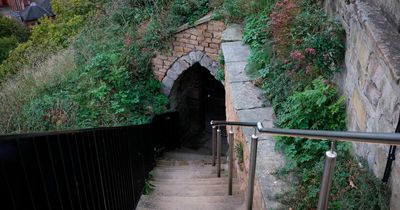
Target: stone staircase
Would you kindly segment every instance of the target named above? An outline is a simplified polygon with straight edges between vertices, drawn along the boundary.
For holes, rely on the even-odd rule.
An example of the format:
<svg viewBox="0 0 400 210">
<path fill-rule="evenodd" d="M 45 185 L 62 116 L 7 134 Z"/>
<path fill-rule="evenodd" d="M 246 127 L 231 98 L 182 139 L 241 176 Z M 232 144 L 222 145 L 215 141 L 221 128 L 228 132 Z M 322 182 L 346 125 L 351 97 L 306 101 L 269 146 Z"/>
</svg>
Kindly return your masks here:
<svg viewBox="0 0 400 210">
<path fill-rule="evenodd" d="M 154 170 L 151 182 L 154 186 L 154 191 L 148 195 L 142 195 L 141 199 L 136 209 L 139 210 L 237 210 L 244 209 L 244 194 L 240 189 L 238 181 L 234 177 L 233 184 L 233 195 L 228 196 L 228 177 L 226 159 L 224 156 L 222 162 L 221 177 L 217 178 L 217 168 L 212 166 L 212 156 L 199 153 L 185 149 L 167 153 L 163 157 L 163 158 L 157 161 L 157 166 Z"/>
</svg>

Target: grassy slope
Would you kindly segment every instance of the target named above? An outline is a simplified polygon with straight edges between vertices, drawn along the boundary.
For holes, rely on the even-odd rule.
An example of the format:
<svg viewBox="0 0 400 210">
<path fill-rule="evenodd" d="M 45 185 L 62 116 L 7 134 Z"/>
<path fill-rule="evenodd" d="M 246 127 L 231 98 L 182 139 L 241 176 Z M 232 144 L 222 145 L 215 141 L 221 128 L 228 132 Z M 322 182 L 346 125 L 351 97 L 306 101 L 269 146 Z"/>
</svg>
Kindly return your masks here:
<svg viewBox="0 0 400 210">
<path fill-rule="evenodd" d="M 41 25 L 34 29 L 31 39 L 17 48 L 0 68 L 0 72 L 10 75 L 14 74 L 12 79 L 4 80 L 0 93 L 0 106 L 4 107 L 0 112 L 0 133 L 8 133 L 80 128 L 123 125 L 144 123 L 153 115 L 164 111 L 168 99 L 159 92 L 159 83 L 154 80 L 149 63 L 154 51 L 162 49 L 177 27 L 186 22 L 191 22 L 208 12 L 208 1 L 170 0 L 151 1 L 123 0 L 104 2 L 92 2 L 87 0 L 71 1 L 72 7 L 66 7 L 63 3 L 55 1 L 54 5 L 59 16 L 55 21 L 43 19 Z M 13 63 L 18 55 L 22 55 L 33 60 L 28 59 L 21 63 Z"/>
</svg>

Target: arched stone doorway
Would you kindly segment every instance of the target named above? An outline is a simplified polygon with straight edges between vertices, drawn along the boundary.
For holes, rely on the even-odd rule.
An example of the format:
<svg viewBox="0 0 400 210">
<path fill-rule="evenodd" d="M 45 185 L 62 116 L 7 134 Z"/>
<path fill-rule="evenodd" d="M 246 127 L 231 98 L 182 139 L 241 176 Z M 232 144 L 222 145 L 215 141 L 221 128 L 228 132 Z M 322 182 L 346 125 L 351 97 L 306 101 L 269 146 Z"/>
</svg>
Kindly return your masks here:
<svg viewBox="0 0 400 210">
<path fill-rule="evenodd" d="M 180 116 L 180 138 L 183 145 L 194 149 L 201 149 L 206 153 L 211 153 L 211 132 L 210 121 L 215 119 L 225 120 L 225 92 L 224 87 L 221 82 L 217 81 L 206 68 L 202 67 L 199 63 L 195 63 L 181 74 L 175 82 L 169 96 L 170 100 L 170 108 L 178 111 Z"/>
<path fill-rule="evenodd" d="M 180 115 L 180 139 L 183 146 L 199 150 L 203 153 L 211 154 L 211 135 L 212 131 L 210 125 L 210 121 L 214 119 L 225 120 L 225 90 L 223 84 L 214 77 L 216 71 L 218 67 L 216 63 L 200 51 L 194 51 L 176 61 L 168 71 L 166 76 L 163 80 L 163 92 L 169 96 L 170 102 L 170 108 L 178 111 Z M 226 150 L 226 141 L 223 141 L 223 150 Z"/>
</svg>

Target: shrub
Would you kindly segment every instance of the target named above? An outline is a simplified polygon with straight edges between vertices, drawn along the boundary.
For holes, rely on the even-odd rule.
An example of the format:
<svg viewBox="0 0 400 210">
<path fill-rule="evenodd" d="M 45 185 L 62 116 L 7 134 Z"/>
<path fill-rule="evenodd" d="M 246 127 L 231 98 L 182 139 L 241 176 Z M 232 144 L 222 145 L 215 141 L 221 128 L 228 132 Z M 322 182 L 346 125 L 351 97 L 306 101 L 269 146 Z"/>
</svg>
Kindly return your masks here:
<svg viewBox="0 0 400 210">
<path fill-rule="evenodd" d="M 17 38 L 14 36 L 10 36 L 12 37 L 0 37 L 0 63 L 8 57 L 10 51 L 15 48 L 18 42 Z"/>
<path fill-rule="evenodd" d="M 267 96 L 271 101 L 277 116 L 277 126 L 284 128 L 300 129 L 345 130 L 345 102 L 343 97 L 339 97 L 335 85 L 331 82 L 333 75 L 341 70 L 341 64 L 344 58 L 344 33 L 339 24 L 327 17 L 314 0 L 302 0 L 298 1 L 288 0 L 279 0 L 262 8 L 261 13 L 247 15 L 245 19 L 245 28 L 243 40 L 251 46 L 251 54 L 247 70 L 258 78 Z M 337 143 L 336 149 L 338 157 L 329 204 L 329 209 L 388 209 L 388 201 L 389 197 L 387 187 L 383 184 L 366 168 L 360 168 L 356 159 L 351 154 L 351 145 L 344 143 Z M 287 164 L 281 169 L 279 173 L 294 171 L 299 181 L 292 190 L 280 196 L 281 202 L 289 208 L 298 209 L 315 209 L 317 203 L 319 188 L 324 163 L 323 155 L 330 146 L 329 141 L 318 141 L 299 138 L 284 138 L 277 138 L 277 148 L 283 150 L 287 158 Z"/>
<path fill-rule="evenodd" d="M 19 42 L 26 42 L 30 35 L 30 32 L 28 28 L 21 24 L 11 19 L 4 17 L 0 15 L 0 37 L 9 37 L 14 36 L 18 41 Z"/>
</svg>

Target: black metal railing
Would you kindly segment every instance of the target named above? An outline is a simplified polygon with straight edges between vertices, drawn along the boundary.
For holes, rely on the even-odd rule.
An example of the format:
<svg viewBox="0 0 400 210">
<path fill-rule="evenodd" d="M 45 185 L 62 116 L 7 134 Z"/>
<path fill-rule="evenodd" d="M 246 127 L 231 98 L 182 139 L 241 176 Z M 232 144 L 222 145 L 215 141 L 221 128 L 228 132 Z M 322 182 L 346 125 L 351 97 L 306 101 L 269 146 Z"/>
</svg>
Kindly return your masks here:
<svg viewBox="0 0 400 210">
<path fill-rule="evenodd" d="M 168 113 L 154 117 L 152 122 L 144 125 L 57 132 L 0 136 L 0 197 L 1 209 L 10 210 L 42 210 L 46 209 L 59 210 L 130 210 L 135 209 L 143 190 L 148 174 L 155 165 L 154 151 L 163 148 L 171 148 L 178 145 L 177 127 L 178 123 L 177 113 Z"/>
<path fill-rule="evenodd" d="M 395 145 L 400 145 L 400 133 L 380 133 L 358 132 L 345 132 L 333 131 L 311 130 L 286 129 L 274 128 L 266 128 L 259 122 L 243 122 L 221 121 L 211 121 L 211 125 L 213 129 L 212 139 L 213 137 L 213 167 L 217 159 L 217 164 L 218 178 L 221 170 L 220 158 L 221 153 L 219 145 L 221 140 L 220 136 L 221 132 L 221 126 L 229 126 L 229 132 L 228 139 L 230 150 L 228 172 L 229 179 L 228 188 L 228 194 L 232 195 L 233 154 L 234 140 L 233 126 L 246 127 L 250 127 L 254 128 L 254 133 L 251 137 L 251 143 L 249 163 L 248 180 L 246 196 L 246 209 L 251 210 L 253 205 L 253 199 L 256 163 L 258 139 L 257 132 L 277 136 L 298 137 L 321 140 L 330 140 L 332 141 L 330 150 L 325 153 L 325 165 L 322 178 L 319 195 L 317 210 L 324 210 L 328 209 L 328 201 L 337 155 L 334 146 L 334 141 L 356 142 Z M 394 160 L 394 155 L 389 154 L 390 160 Z M 400 119 L 396 131 L 399 132 L 400 126 Z M 390 173 L 385 171 L 385 174 Z M 385 175 L 386 180 L 388 175 Z"/>
</svg>

